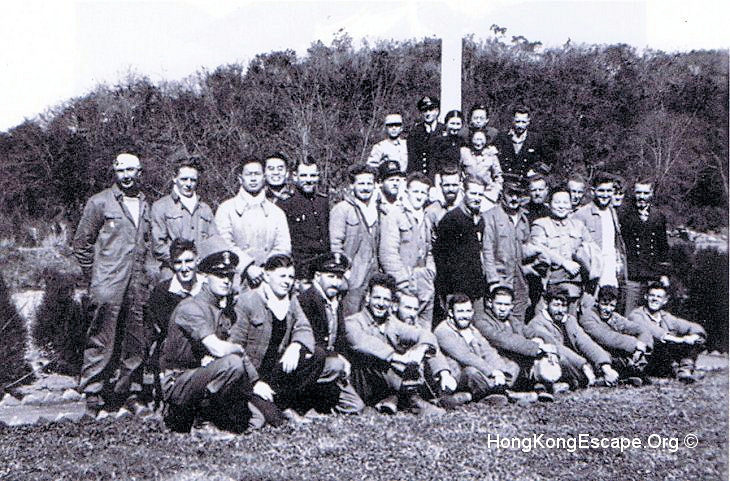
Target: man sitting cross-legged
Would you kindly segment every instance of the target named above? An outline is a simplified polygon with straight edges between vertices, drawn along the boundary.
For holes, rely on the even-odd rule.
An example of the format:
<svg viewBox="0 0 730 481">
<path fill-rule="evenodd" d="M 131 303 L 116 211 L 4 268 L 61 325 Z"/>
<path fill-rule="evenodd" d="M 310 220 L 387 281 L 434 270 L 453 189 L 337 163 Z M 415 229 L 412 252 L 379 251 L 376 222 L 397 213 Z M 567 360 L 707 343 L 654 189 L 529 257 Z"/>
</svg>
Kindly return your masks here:
<svg viewBox="0 0 730 481">
<path fill-rule="evenodd" d="M 515 362 L 501 356 L 472 324 L 474 312 L 471 301 L 466 295 L 458 293 L 449 297 L 447 301 L 448 314 L 446 319 L 439 324 L 434 331 L 441 349 L 446 356 L 451 372 L 457 381 L 457 390 L 471 393 L 473 400 L 478 401 L 486 397 L 493 402 L 508 401 L 502 394 L 506 389 L 513 386 L 519 374 L 519 366 Z"/>
<path fill-rule="evenodd" d="M 325 364 L 326 352 L 316 346 L 311 324 L 304 313 L 297 298 L 291 295 L 295 277 L 292 259 L 286 255 L 278 254 L 269 257 L 264 265 L 264 281 L 261 286 L 241 295 L 235 308 L 236 321 L 231 330 L 231 340 L 243 346 L 258 374 L 271 388 L 268 399 L 272 399 L 291 418 L 298 420 L 297 414 L 313 408 L 326 409 L 321 402 L 323 397 L 327 397 L 336 379 L 344 377 L 346 373 L 335 373 L 324 382 L 320 382 Z M 334 403 L 338 402 L 340 396 L 331 396 Z"/>
<path fill-rule="evenodd" d="M 668 295 L 667 288 L 660 281 L 648 285 L 647 293 L 644 297 L 646 305 L 635 309 L 628 315 L 628 320 L 648 330 L 651 334 L 654 340 L 653 352 L 649 360 L 646 372 L 653 375 L 672 375 L 682 382 L 691 383 L 696 380 L 694 372 L 696 359 L 703 347 L 706 337 L 706 332 L 699 324 L 680 318 L 671 314 L 664 309 L 668 301 Z"/>
<path fill-rule="evenodd" d="M 163 344 L 160 364 L 165 405 L 164 420 L 169 429 L 178 432 L 189 432 L 196 418 L 213 421 L 217 426 L 234 431 L 243 431 L 250 427 L 260 427 L 263 423 L 260 414 L 273 425 L 284 423 L 283 414 L 270 402 L 269 387 L 260 380 L 255 368 L 240 346 L 227 340 L 231 322 L 223 313 L 232 285 L 239 258 L 220 237 L 214 236 L 201 242 L 198 270 L 206 279 L 199 292 L 179 303 L 170 317 L 167 336 Z M 252 418 L 252 411 L 260 416 Z"/>
<path fill-rule="evenodd" d="M 596 378 L 592 365 L 600 369 L 606 384 L 615 384 L 618 379 L 618 373 L 611 367 L 611 356 L 585 333 L 573 315 L 568 313 L 569 295 L 568 290 L 560 286 L 550 286 L 545 293 L 546 306 L 539 312 L 535 316 L 525 328 L 524 332 L 527 337 L 536 338 L 556 346 L 565 380 L 574 388 L 584 385 L 594 385 Z"/>
<path fill-rule="evenodd" d="M 444 388 L 454 389 L 457 384 L 449 382 L 448 366 L 442 356 L 438 356 L 438 346 L 435 336 L 429 331 L 405 323 L 391 315 L 391 307 L 396 289 L 395 279 L 390 275 L 377 273 L 368 282 L 364 309 L 345 319 L 345 327 L 352 365 L 352 378 L 359 395 L 367 405 L 374 405 L 382 412 L 395 413 L 399 406 L 420 415 L 443 414 L 444 410 L 424 400 L 418 393 L 424 389 L 424 367 L 428 362 L 431 372 L 444 381 Z M 412 298 L 417 313 L 418 299 Z"/>
<path fill-rule="evenodd" d="M 552 389 L 552 385 L 561 378 L 562 373 L 558 359 L 556 346 L 545 342 L 528 339 L 523 332 L 525 328 L 524 324 L 513 316 L 514 296 L 512 289 L 505 286 L 497 286 L 491 291 L 485 315 L 474 320 L 474 325 L 490 344 L 496 348 L 501 355 L 517 363 L 520 369 L 518 378 L 515 387 L 522 392 L 509 393 L 511 399 L 516 400 L 522 399 L 531 400 L 552 401 L 554 397 L 547 391 Z M 534 390 L 539 391 L 539 396 Z"/>
<path fill-rule="evenodd" d="M 639 324 L 631 322 L 616 312 L 618 300 L 618 289 L 610 286 L 604 286 L 599 289 L 596 304 L 591 308 L 584 307 L 578 322 L 588 335 L 609 353 L 612 359 L 612 365 L 616 367 L 621 377 L 626 378 L 634 385 L 643 385 L 644 370 L 647 364 L 647 356 L 651 351 L 653 344 L 653 339 L 649 330 Z"/>
</svg>

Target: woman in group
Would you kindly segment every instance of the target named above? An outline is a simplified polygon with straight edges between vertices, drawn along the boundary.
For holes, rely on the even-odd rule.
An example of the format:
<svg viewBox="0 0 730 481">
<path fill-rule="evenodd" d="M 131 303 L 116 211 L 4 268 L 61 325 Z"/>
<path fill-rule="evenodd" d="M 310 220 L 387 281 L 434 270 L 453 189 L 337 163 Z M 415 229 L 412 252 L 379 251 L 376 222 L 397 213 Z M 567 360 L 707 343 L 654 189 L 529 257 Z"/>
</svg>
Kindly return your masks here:
<svg viewBox="0 0 730 481">
<path fill-rule="evenodd" d="M 487 134 L 482 130 L 473 130 L 470 135 L 470 145 L 461 147 L 460 152 L 460 168 L 464 175 L 468 175 L 476 177 L 482 180 L 487 187 L 485 193 L 486 199 L 482 203 L 482 211 L 485 211 L 494 206 L 498 199 L 502 186 L 502 172 L 497 155 L 498 152 L 495 146 L 488 144 Z"/>
</svg>

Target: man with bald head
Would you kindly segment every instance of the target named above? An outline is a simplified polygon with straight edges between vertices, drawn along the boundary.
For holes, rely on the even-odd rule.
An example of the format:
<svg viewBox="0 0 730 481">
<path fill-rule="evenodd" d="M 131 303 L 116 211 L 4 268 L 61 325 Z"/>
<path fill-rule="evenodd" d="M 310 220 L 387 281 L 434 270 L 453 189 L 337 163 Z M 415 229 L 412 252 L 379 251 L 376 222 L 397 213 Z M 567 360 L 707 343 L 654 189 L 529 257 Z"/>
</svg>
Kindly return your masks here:
<svg viewBox="0 0 730 481">
<path fill-rule="evenodd" d="M 93 311 L 90 332 L 86 345 L 79 386 L 86 395 L 87 408 L 94 413 L 102 409 L 116 409 L 125 403 L 135 411 L 141 408 L 137 395 L 142 389 L 142 366 L 145 356 L 145 328 L 143 322 L 143 304 L 146 299 L 148 280 L 144 269 L 145 259 L 149 252 L 151 237 L 150 210 L 144 194 L 140 192 L 139 183 L 142 168 L 138 156 L 123 152 L 112 161 L 116 181 L 111 187 L 96 194 L 87 201 L 73 241 L 73 250 L 87 283 Z"/>
</svg>

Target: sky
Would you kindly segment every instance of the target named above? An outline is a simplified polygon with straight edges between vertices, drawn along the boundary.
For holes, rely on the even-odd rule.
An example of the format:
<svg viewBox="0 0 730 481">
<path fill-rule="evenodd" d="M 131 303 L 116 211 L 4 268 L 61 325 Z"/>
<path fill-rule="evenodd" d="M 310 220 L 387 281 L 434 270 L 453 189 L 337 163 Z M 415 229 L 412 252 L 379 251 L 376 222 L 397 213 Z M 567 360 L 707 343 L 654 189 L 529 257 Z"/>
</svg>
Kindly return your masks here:
<svg viewBox="0 0 730 481">
<path fill-rule="evenodd" d="M 99 83 L 116 84 L 132 73 L 147 76 L 154 81 L 180 80 L 203 68 L 211 70 L 222 64 L 248 61 L 257 54 L 275 50 L 292 49 L 302 56 L 311 43 L 320 39 L 328 45 L 339 31 L 346 31 L 358 46 L 363 39 L 421 39 L 425 37 L 453 38 L 472 33 L 477 39 L 491 37 L 490 26 L 494 24 L 507 28 L 507 38 L 518 34 L 548 46 L 560 46 L 570 39 L 572 43 L 602 44 L 625 43 L 637 47 L 673 51 L 730 47 L 726 26 L 730 18 L 730 2 L 721 0 L 635 0 L 631 1 L 473 0 L 374 0 L 368 1 L 326 0 L 269 1 L 255 0 L 176 0 L 132 1 L 112 0 L 4 0 L 0 24 L 0 131 L 6 130 L 58 104 L 92 90 Z"/>
</svg>

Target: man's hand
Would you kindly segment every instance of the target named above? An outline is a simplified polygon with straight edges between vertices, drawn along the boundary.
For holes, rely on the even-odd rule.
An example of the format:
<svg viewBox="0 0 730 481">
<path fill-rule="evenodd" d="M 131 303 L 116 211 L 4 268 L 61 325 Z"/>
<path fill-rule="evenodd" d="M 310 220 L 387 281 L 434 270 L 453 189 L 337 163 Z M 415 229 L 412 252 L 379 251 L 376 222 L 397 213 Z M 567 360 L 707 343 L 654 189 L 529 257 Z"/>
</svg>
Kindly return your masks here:
<svg viewBox="0 0 730 481">
<path fill-rule="evenodd" d="M 302 345 L 297 342 L 292 342 L 287 348 L 282 356 L 280 361 L 282 365 L 282 370 L 288 374 L 292 372 L 297 368 L 299 360 L 300 352 Z"/>
<path fill-rule="evenodd" d="M 588 381 L 588 386 L 593 386 L 591 385 L 595 384 L 596 377 L 594 373 L 593 368 L 587 363 L 583 365 L 582 370 Z"/>
<path fill-rule="evenodd" d="M 412 363 L 413 364 L 421 364 L 424 358 L 424 357 L 430 346 L 424 344 L 420 344 L 410 348 L 403 356 L 406 364 Z"/>
<path fill-rule="evenodd" d="M 253 393 L 266 401 L 273 402 L 273 398 L 276 392 L 264 381 L 259 381 L 254 384 L 253 389 Z"/>
<path fill-rule="evenodd" d="M 695 334 L 691 334 L 683 337 L 683 343 L 691 345 L 700 344 L 705 341 L 699 335 Z"/>
<path fill-rule="evenodd" d="M 636 347 L 635 349 L 644 353 L 648 352 L 647 351 L 647 346 L 643 341 L 637 340 Z"/>
<path fill-rule="evenodd" d="M 457 387 L 457 382 L 450 372 L 446 370 L 442 370 L 440 373 L 440 387 L 442 391 L 446 393 L 450 393 L 455 391 Z"/>
<path fill-rule="evenodd" d="M 684 343 L 684 338 L 680 337 L 667 333 L 661 339 L 662 342 L 668 342 L 675 343 L 679 344 Z"/>
<path fill-rule="evenodd" d="M 670 281 L 668 276 L 664 275 L 662 275 L 661 277 L 660 275 L 659 281 L 664 287 L 668 288 L 670 285 Z"/>
<path fill-rule="evenodd" d="M 506 384 L 506 379 L 505 374 L 500 370 L 496 369 L 492 371 L 492 377 L 494 378 L 494 382 L 495 386 L 502 386 Z"/>
<path fill-rule="evenodd" d="M 339 354 L 336 356 L 342 361 L 344 368 L 343 367 L 344 376 L 349 379 L 351 372 L 351 363 L 343 356 Z"/>
<path fill-rule="evenodd" d="M 245 270 L 245 274 L 249 282 L 253 286 L 258 286 L 263 280 L 263 273 L 264 273 L 262 268 L 253 263 Z"/>
<path fill-rule="evenodd" d="M 618 372 L 614 370 L 610 364 L 603 364 L 601 367 L 604 377 L 604 379 L 608 385 L 614 385 L 617 383 L 619 376 Z"/>
<path fill-rule="evenodd" d="M 209 355 L 205 355 L 201 360 L 201 367 L 205 367 L 206 366 L 211 362 L 215 360 L 215 358 Z"/>
<path fill-rule="evenodd" d="M 203 339 L 202 342 L 212 357 L 220 358 L 230 354 L 236 354 L 243 355 L 244 351 L 240 345 L 219 339 L 215 334 L 211 334 Z"/>
<path fill-rule="evenodd" d="M 574 276 L 578 274 L 580 270 L 580 264 L 574 261 L 570 260 L 566 260 L 563 264 L 562 267 L 572 276 Z"/>
</svg>

